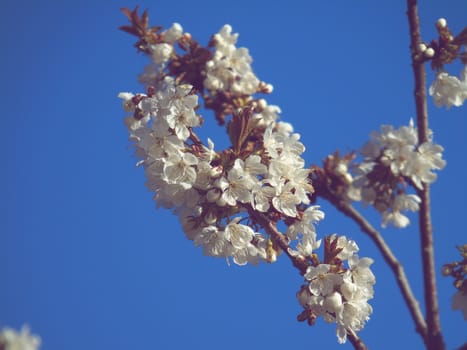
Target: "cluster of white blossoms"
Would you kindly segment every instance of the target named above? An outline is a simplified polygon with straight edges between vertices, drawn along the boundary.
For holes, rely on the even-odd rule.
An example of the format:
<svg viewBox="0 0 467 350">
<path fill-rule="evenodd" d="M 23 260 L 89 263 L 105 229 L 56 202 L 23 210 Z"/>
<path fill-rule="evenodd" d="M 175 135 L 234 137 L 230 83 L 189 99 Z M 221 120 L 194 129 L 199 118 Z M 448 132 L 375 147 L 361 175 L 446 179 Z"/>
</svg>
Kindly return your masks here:
<svg viewBox="0 0 467 350">
<path fill-rule="evenodd" d="M 310 206 L 310 197 L 314 190 L 310 181 L 310 171 L 301 155 L 306 149 L 290 124 L 278 121 L 281 108 L 267 103 L 264 99 L 252 99 L 252 93 L 273 91 L 271 87 L 259 81 L 251 70 L 251 59 L 246 48 L 235 48 L 238 34 L 231 34 L 231 27 L 226 25 L 213 37 L 214 49 L 213 58 L 206 63 L 206 77 L 197 91 L 191 84 L 180 83 L 183 73 L 175 78 L 165 71 L 172 58 L 173 43 L 182 36 L 182 28 L 175 25 L 161 37 L 166 41 L 150 48 L 152 64 L 139 79 L 147 88 L 147 94 L 120 93 L 124 110 L 130 114 L 124 119 L 139 160 L 137 164 L 144 167 L 147 180 L 146 185 L 154 195 L 157 206 L 171 209 L 178 217 L 187 238 L 202 248 L 205 255 L 224 258 L 239 265 L 256 264 L 262 261 L 275 262 L 282 249 L 293 259 L 309 265 L 316 264 L 316 251 L 320 246 L 314 225 L 324 218 L 324 213 L 316 206 Z M 366 302 L 373 294 L 374 277 L 369 269 L 370 259 L 359 260 L 355 253 L 359 249 L 354 242 L 340 236 L 337 247 L 342 250 L 335 259 L 348 260 L 349 268 L 344 268 L 341 262 L 325 271 L 325 264 L 309 268 L 305 277 L 310 282 L 309 299 L 303 292 L 300 298 L 306 308 L 312 308 L 317 316 L 323 315 L 329 321 L 332 317 L 339 325 L 339 342 L 345 342 L 347 329 L 360 330 L 372 310 Z M 243 102 L 233 112 L 227 128 L 232 146 L 222 151 L 216 151 L 210 138 L 205 145 L 194 132 L 203 122 L 197 113 L 199 90 L 205 88 L 213 95 L 222 90 L 227 97 L 240 98 Z M 319 281 L 328 279 L 334 281 L 329 290 L 318 287 Z M 318 280 L 313 276 L 315 269 L 321 271 Z M 321 305 L 323 311 L 318 315 L 317 305 Z M 285 227 L 283 233 L 279 232 L 279 227 Z"/>
<path fill-rule="evenodd" d="M 397 129 L 390 125 L 381 126 L 381 132 L 373 132 L 368 143 L 362 147 L 361 152 L 364 158 L 362 162 L 355 171 L 356 175 L 351 188 L 353 192 L 352 198 L 356 200 L 355 189 L 360 189 L 360 200 L 367 205 L 373 205 L 382 215 L 382 224 L 384 228 L 389 223 L 399 228 L 406 227 L 411 221 L 401 212 L 408 211 L 415 211 L 419 209 L 420 198 L 415 194 L 407 194 L 404 181 L 400 178 L 408 180 L 412 185 L 421 190 L 424 183 L 429 184 L 435 182 L 437 175 L 432 171 L 443 169 L 447 163 L 442 158 L 443 147 L 433 143 L 431 130 L 429 137 L 429 141 L 419 144 L 417 130 L 411 120 L 408 126 L 403 126 Z"/>
<path fill-rule="evenodd" d="M 439 107 L 444 106 L 448 108 L 452 106 L 461 107 L 467 98 L 467 64 L 463 69 L 460 75 L 460 78 L 449 75 L 447 72 L 443 71 L 438 72 L 435 79 L 429 89 L 429 94 L 433 97 L 435 105 Z"/>
<path fill-rule="evenodd" d="M 359 249 L 356 243 L 343 236 L 337 238 L 334 234 L 330 240 L 337 239 L 337 248 L 343 249 L 337 254 L 336 258 L 343 262 L 347 261 L 348 267 L 325 264 L 308 267 L 305 277 L 306 282 L 297 294 L 299 302 L 305 310 L 305 316 L 312 324 L 317 317 L 323 317 L 326 322 L 337 324 L 336 332 L 339 343 L 345 343 L 347 336 L 347 330 L 359 331 L 363 328 L 372 311 L 372 307 L 368 304 L 368 300 L 373 298 L 374 293 L 373 288 L 376 281 L 370 267 L 373 262 L 370 258 L 359 258 L 357 254 Z"/>
<path fill-rule="evenodd" d="M 206 64 L 206 78 L 203 85 L 214 94 L 218 91 L 230 92 L 235 95 L 250 95 L 256 93 L 260 84 L 259 80 L 253 72 L 251 67 L 252 59 L 247 48 L 238 48 L 235 46 L 238 37 L 238 33 L 232 34 L 232 26 L 225 24 L 218 33 L 213 36 L 215 47 L 214 55 Z"/>
<path fill-rule="evenodd" d="M 273 121 L 277 116 L 278 109 L 273 107 L 252 117 L 255 122 L 264 115 L 264 120 L 268 120 L 268 126 L 262 130 L 262 151 L 242 157 L 215 151 L 211 140 L 206 147 L 192 135 L 192 128 L 200 126 L 200 118 L 195 112 L 198 102 L 198 95 L 192 93 L 192 87 L 186 84 L 177 86 L 172 79 L 167 78 L 157 86 L 154 95 L 120 93 L 125 110 L 133 114 L 126 119 L 131 139 L 135 142 L 136 154 L 141 160 L 139 164 L 144 165 L 148 188 L 155 193 L 155 200 L 159 206 L 173 209 L 180 219 L 187 237 L 204 248 L 204 253 L 211 256 L 232 257 L 234 262 L 240 265 L 267 259 L 267 239 L 249 226 L 239 223 L 247 219 L 247 208 L 264 213 L 272 210 L 292 222 L 287 233 L 292 240 L 297 240 L 297 252 L 311 254 L 311 250 L 318 245 L 313 224 L 325 215 L 315 207 L 309 208 L 299 215 L 298 207 L 310 203 L 308 196 L 312 190 L 309 180 L 309 172 L 301 155 L 305 148 L 290 124 Z M 140 118 L 134 117 L 136 111 Z"/>
<path fill-rule="evenodd" d="M 0 335 L 0 349 L 5 350 L 38 350 L 41 344 L 41 340 L 39 336 L 31 334 L 29 329 L 27 326 L 23 326 L 20 332 L 10 328 L 5 328 L 1 330 Z"/>
</svg>

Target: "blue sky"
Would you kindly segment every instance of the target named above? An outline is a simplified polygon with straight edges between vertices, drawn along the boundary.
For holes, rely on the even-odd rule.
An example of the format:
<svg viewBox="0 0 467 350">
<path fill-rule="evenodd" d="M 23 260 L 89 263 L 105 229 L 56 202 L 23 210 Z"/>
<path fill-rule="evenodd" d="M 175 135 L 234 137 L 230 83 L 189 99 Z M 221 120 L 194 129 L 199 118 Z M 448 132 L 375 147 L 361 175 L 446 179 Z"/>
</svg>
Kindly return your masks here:
<svg viewBox="0 0 467 350">
<path fill-rule="evenodd" d="M 107 349 L 176 349 L 189 347 L 207 349 L 352 348 L 350 344 L 337 345 L 334 326 L 319 322 L 314 328 L 295 321 L 300 309 L 295 297 L 302 279 L 285 258 L 273 265 L 254 267 L 227 266 L 223 260 L 205 257 L 184 236 L 175 217 L 165 210 L 155 210 L 150 194 L 145 190 L 143 170 L 136 167 L 123 122 L 124 113 L 117 95 L 120 91 L 142 91 L 135 78 L 147 61 L 132 48 L 133 38 L 116 29 L 127 21 L 118 9 L 123 6 L 134 8 L 136 1 L 21 1 L 3 0 L 0 27 L 2 42 L 0 95 L 3 115 L 0 131 L 0 153 L 3 165 L 0 174 L 0 327 L 7 325 L 18 328 L 26 322 L 42 337 L 44 350 Z M 139 1 L 140 8 L 149 8 L 151 22 L 167 27 L 177 21 L 203 44 L 227 22 L 240 34 L 239 46 L 249 47 L 256 75 L 276 87 L 268 101 L 281 107 L 283 120 L 292 123 L 307 148 L 304 157 L 309 164 L 316 163 L 337 149 L 344 151 L 358 149 L 381 124 L 404 125 L 414 116 L 413 90 L 405 1 L 296 1 L 279 2 L 255 1 L 153 1 Z M 467 108 L 438 109 L 429 100 L 430 123 L 436 142 L 444 146 L 447 165 L 432 188 L 433 220 L 438 271 L 443 263 L 457 260 L 456 244 L 465 243 L 466 184 L 467 170 L 465 163 Z M 377 278 L 372 318 L 360 334 L 370 348 L 391 349 L 397 346 L 413 350 L 422 348 L 393 279 L 377 251 L 353 223 L 322 202 L 327 217 L 317 228 L 319 236 L 338 232 L 358 241 L 361 255 L 375 258 L 373 269 Z M 405 267 L 416 296 L 422 301 L 421 279 L 416 218 L 413 225 L 403 230 L 386 229 L 383 234 Z M 463 0 L 422 2 L 420 11 L 423 37 L 428 41 L 436 35 L 434 21 L 444 16 L 453 31 L 460 31 L 466 24 L 467 3 Z M 454 291 L 448 278 L 438 278 L 442 327 L 450 350 L 466 341 L 466 328 L 461 313 L 450 311 L 450 299 Z M 223 136 L 206 113 L 206 132 L 219 145 Z M 369 219 L 379 228 L 379 217 L 368 208 Z M 453 65 L 451 73 L 459 74 L 460 65 Z"/>
</svg>

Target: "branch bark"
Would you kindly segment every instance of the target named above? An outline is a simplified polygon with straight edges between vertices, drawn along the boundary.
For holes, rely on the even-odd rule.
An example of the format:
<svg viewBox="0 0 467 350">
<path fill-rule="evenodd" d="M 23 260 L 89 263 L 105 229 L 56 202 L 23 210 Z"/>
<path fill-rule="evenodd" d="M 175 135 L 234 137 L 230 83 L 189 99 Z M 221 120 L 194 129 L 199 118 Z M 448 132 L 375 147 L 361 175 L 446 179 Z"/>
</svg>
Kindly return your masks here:
<svg viewBox="0 0 467 350">
<path fill-rule="evenodd" d="M 445 345 L 441 331 L 439 316 L 439 309 L 437 297 L 436 276 L 434 257 L 433 238 L 430 208 L 430 189 L 428 184 L 424 184 L 423 189 L 417 192 L 421 199 L 419 218 L 421 251 L 423 271 L 426 315 L 427 331 L 426 345 L 429 350 L 438 350 L 445 349 Z M 415 0 L 407 0 L 407 13 L 409 25 L 411 44 L 410 44 L 415 85 L 414 93 L 416 110 L 419 144 L 429 141 L 428 117 L 426 91 L 426 76 L 423 58 L 417 55 L 419 44 L 422 42 L 421 37 L 417 1 Z"/>
<path fill-rule="evenodd" d="M 281 249 L 288 256 L 292 263 L 299 271 L 302 276 L 305 274 L 307 269 L 309 265 L 304 257 L 299 255 L 292 255 L 289 250 L 289 244 L 287 240 L 283 234 L 279 232 L 274 223 L 263 214 L 254 210 L 254 209 L 249 206 L 248 205 L 247 209 L 250 216 L 252 218 L 259 224 L 264 228 L 271 238 Z"/>
<path fill-rule="evenodd" d="M 367 346 L 364 343 L 353 330 L 347 330 L 347 338 L 353 346 L 355 350 L 368 350 Z"/>
</svg>

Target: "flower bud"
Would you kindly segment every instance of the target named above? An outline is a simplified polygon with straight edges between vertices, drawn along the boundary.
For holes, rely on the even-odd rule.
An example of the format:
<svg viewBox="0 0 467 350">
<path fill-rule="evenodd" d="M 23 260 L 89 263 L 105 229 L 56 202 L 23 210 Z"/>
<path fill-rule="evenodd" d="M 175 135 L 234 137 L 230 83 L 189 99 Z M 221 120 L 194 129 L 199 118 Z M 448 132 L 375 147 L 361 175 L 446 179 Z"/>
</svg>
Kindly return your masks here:
<svg viewBox="0 0 467 350">
<path fill-rule="evenodd" d="M 273 85 L 271 84 L 266 84 L 265 87 L 264 92 L 267 93 L 272 93 L 273 91 Z"/>
<path fill-rule="evenodd" d="M 173 23 L 173 24 L 165 33 L 165 40 L 170 43 L 172 43 L 176 41 L 181 38 L 183 34 L 183 30 L 182 26 L 178 23 Z"/>
<path fill-rule="evenodd" d="M 445 28 L 447 26 L 447 22 L 446 19 L 442 18 L 439 18 L 436 22 L 436 27 L 440 29 L 443 28 Z"/>
<path fill-rule="evenodd" d="M 418 48 L 419 52 L 423 52 L 422 53 L 426 51 L 427 49 L 427 47 L 425 43 L 420 43 L 418 46 Z"/>
<path fill-rule="evenodd" d="M 256 102 L 258 102 L 258 107 L 262 110 L 264 110 L 266 108 L 267 104 L 266 100 L 264 99 L 260 99 Z"/>
<path fill-rule="evenodd" d="M 435 50 L 433 48 L 429 47 L 430 48 L 427 48 L 424 52 L 425 57 L 430 58 L 432 58 L 435 54 Z"/>
</svg>

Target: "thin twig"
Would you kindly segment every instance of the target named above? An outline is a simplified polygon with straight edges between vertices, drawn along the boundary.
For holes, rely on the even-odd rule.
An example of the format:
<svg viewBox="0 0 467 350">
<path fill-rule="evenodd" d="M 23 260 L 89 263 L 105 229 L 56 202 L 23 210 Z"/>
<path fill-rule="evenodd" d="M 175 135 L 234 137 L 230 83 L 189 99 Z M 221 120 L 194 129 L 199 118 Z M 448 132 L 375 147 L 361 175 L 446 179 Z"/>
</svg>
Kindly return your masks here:
<svg viewBox="0 0 467 350">
<path fill-rule="evenodd" d="M 347 329 L 347 338 L 353 346 L 355 350 L 368 350 L 367 346 L 364 343 L 360 337 L 358 337 L 356 333 L 352 330 Z"/>
<path fill-rule="evenodd" d="M 323 197 L 332 203 L 337 209 L 357 223 L 361 230 L 368 235 L 375 244 L 386 262 L 393 272 L 400 290 L 414 322 L 416 330 L 425 342 L 427 327 L 418 302 L 413 293 L 402 265 L 397 259 L 379 232 L 349 203 L 343 200 L 339 200 L 328 192 L 327 195 Z"/>
<path fill-rule="evenodd" d="M 428 184 L 424 184 L 423 189 L 417 192 L 421 199 L 419 218 L 421 251 L 422 259 L 425 299 L 427 330 L 426 344 L 428 349 L 433 350 L 437 350 L 446 349 L 441 331 L 439 316 L 439 309 L 437 297 L 436 278 L 431 218 L 430 209 L 430 189 Z M 418 135 L 420 144 L 429 141 L 429 135 L 426 90 L 426 77 L 424 63 L 417 55 L 419 44 L 422 42 L 421 37 L 417 3 L 417 0 L 407 0 L 407 14 L 409 22 L 410 37 L 411 41 L 412 65 L 414 74 L 415 84 L 414 95 L 416 108 Z"/>
<path fill-rule="evenodd" d="M 248 206 L 248 210 L 250 217 L 263 227 L 273 240 L 289 258 L 292 262 L 294 266 L 298 269 L 301 275 L 304 275 L 309 265 L 304 257 L 300 255 L 293 255 L 290 253 L 288 240 L 282 233 L 278 231 L 274 222 L 269 219 L 263 214 L 255 210 Z"/>
</svg>

